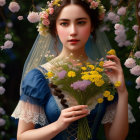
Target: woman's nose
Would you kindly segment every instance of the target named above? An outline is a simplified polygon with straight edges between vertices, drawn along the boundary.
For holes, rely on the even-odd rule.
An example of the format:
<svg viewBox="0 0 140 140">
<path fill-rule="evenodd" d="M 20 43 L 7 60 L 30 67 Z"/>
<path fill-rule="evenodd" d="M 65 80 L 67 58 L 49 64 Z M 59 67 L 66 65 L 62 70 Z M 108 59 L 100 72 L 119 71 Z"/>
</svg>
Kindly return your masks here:
<svg viewBox="0 0 140 140">
<path fill-rule="evenodd" d="M 73 36 L 77 35 L 77 30 L 76 25 L 72 24 L 70 27 L 70 36 Z"/>
</svg>

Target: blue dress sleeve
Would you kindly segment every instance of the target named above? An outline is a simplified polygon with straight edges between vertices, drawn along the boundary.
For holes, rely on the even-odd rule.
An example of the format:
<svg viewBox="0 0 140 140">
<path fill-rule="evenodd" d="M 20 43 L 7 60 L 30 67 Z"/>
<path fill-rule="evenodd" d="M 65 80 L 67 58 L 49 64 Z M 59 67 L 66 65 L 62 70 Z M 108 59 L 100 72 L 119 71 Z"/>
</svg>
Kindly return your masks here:
<svg viewBox="0 0 140 140">
<path fill-rule="evenodd" d="M 29 72 L 28 73 L 25 77 L 23 81 L 22 80 L 21 91 L 22 91 L 20 99 L 14 111 L 11 116 L 16 119 L 20 119 L 23 120 L 28 123 L 30 122 L 36 125 L 38 125 L 38 124 L 42 126 L 47 125 L 48 123 L 47 117 L 44 110 L 44 107 L 47 102 L 50 95 L 50 89 L 48 85 L 49 82 L 45 77 L 41 71 L 37 69 L 34 69 Z"/>
<path fill-rule="evenodd" d="M 27 101 L 31 103 L 32 104 L 40 105 L 41 106 L 45 104 L 50 93 L 50 89 L 48 85 L 48 83 L 49 83 L 47 79 L 45 79 L 45 78 L 41 71 L 37 69 L 34 69 L 29 72 L 28 73 L 25 77 L 22 83 L 21 88 L 21 95 L 20 100 L 22 100 L 26 102 Z"/>
</svg>

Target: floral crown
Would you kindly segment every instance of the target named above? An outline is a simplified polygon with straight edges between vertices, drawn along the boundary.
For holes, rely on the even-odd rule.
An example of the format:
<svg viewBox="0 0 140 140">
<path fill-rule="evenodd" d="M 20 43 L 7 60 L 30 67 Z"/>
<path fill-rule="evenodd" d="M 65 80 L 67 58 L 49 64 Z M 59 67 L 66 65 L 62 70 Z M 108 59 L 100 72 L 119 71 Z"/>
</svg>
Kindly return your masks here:
<svg viewBox="0 0 140 140">
<path fill-rule="evenodd" d="M 44 36 L 49 32 L 49 26 L 50 22 L 49 17 L 50 16 L 54 13 L 54 6 L 59 6 L 57 7 L 61 6 L 61 2 L 64 0 L 52 0 L 50 3 L 48 0 L 47 5 L 47 9 L 42 9 L 42 12 L 40 12 L 40 22 L 38 26 L 37 27 L 40 34 Z M 99 10 L 99 20 L 103 20 L 105 13 L 105 9 L 103 5 L 102 5 L 100 0 L 81 0 L 86 2 L 89 3 L 91 9 L 95 9 L 98 8 Z"/>
</svg>

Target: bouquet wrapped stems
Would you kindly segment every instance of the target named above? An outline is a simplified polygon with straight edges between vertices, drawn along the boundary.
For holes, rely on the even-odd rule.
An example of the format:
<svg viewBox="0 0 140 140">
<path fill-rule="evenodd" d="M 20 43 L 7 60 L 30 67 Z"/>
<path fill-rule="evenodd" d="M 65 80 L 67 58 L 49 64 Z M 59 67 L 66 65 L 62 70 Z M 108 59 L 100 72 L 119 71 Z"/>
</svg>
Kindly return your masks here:
<svg viewBox="0 0 140 140">
<path fill-rule="evenodd" d="M 89 127 L 87 118 L 85 117 L 79 120 L 78 121 L 78 129 L 77 136 L 78 140 L 88 140 L 92 138 L 91 132 Z"/>
</svg>

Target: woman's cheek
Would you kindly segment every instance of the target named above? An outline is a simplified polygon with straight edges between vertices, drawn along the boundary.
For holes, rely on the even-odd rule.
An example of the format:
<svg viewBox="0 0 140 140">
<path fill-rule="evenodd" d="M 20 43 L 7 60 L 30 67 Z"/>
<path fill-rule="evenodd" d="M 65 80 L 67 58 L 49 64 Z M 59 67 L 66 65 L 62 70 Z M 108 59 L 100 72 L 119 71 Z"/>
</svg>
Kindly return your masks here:
<svg viewBox="0 0 140 140">
<path fill-rule="evenodd" d="M 66 30 L 60 28 L 60 29 L 57 30 L 58 35 L 61 41 L 65 39 L 66 38 L 68 34 Z"/>
<path fill-rule="evenodd" d="M 81 35 L 85 37 L 89 37 L 89 36 L 91 32 L 91 28 L 87 27 L 87 28 L 82 29 L 80 33 Z"/>
</svg>

